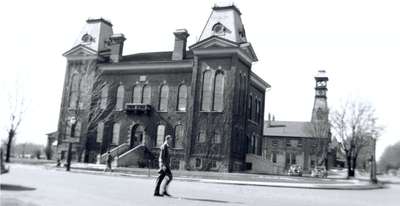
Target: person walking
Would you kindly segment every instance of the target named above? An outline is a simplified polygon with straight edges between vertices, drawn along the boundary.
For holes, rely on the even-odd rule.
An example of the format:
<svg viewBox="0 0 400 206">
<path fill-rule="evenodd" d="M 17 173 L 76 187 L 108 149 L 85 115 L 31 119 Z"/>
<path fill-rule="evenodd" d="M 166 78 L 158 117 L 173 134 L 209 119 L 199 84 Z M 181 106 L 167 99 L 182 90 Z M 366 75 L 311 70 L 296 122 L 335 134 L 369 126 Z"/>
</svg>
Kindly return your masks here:
<svg viewBox="0 0 400 206">
<path fill-rule="evenodd" d="M 109 170 L 111 173 L 112 171 L 112 164 L 113 158 L 109 150 L 107 153 L 106 167 L 104 171 L 105 172 Z"/>
<path fill-rule="evenodd" d="M 169 148 L 171 144 L 172 140 L 172 139 L 171 135 L 167 135 L 165 138 L 165 142 L 161 145 L 160 149 L 159 164 L 159 176 L 156 181 L 156 187 L 154 192 L 154 196 L 171 196 L 167 191 L 168 186 L 169 184 L 172 180 L 172 174 L 170 168 L 170 161 Z M 164 179 L 166 180 L 165 184 L 163 184 L 162 193 L 160 193 L 160 186 Z"/>
</svg>

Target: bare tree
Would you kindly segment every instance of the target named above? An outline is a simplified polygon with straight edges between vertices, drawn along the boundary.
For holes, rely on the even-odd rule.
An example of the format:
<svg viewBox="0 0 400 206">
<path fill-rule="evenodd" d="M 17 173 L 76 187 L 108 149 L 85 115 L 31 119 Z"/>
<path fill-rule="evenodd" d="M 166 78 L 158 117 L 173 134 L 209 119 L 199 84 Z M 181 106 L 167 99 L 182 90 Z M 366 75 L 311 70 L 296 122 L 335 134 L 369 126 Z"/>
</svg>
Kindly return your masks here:
<svg viewBox="0 0 400 206">
<path fill-rule="evenodd" d="M 366 147 L 368 145 L 372 138 L 377 138 L 382 130 L 382 128 L 377 125 L 377 118 L 375 115 L 375 110 L 371 104 L 357 100 L 357 101 L 352 100 L 334 112 L 331 117 L 334 134 L 339 142 L 340 147 L 344 152 L 346 156 L 346 160 L 348 169 L 348 178 L 355 176 L 355 171 L 357 163 L 357 158 L 362 148 Z"/>
<path fill-rule="evenodd" d="M 10 162 L 10 158 L 12 146 L 13 142 L 14 143 L 17 132 L 22 120 L 23 115 L 25 111 L 24 98 L 20 95 L 18 91 L 18 87 L 16 86 L 15 92 L 12 96 L 10 93 L 8 100 L 9 108 L 9 120 L 7 124 L 6 129 L 8 136 L 6 142 L 6 157 L 5 162 Z"/>
<path fill-rule="evenodd" d="M 82 155 L 85 155 L 86 149 L 87 142 L 90 135 L 96 132 L 97 126 L 100 121 L 106 122 L 110 120 L 114 103 L 113 100 L 116 99 L 109 95 L 116 85 L 115 83 L 106 83 L 103 78 L 103 73 L 94 66 L 95 62 L 94 61 L 90 61 L 81 65 L 84 66 L 77 67 L 74 72 L 70 77 L 71 81 L 67 86 L 66 90 L 69 95 L 69 102 L 64 105 L 64 114 L 61 120 L 63 130 L 58 132 L 68 141 L 64 142 L 80 142 L 83 148 L 78 155 L 78 159 L 80 162 Z M 77 80 L 75 80 L 73 75 L 77 75 Z M 108 90 L 105 92 L 106 96 L 104 94 L 104 90 Z M 71 155 L 69 151 L 67 155 Z M 84 137 L 81 139 L 78 137 Z"/>
</svg>

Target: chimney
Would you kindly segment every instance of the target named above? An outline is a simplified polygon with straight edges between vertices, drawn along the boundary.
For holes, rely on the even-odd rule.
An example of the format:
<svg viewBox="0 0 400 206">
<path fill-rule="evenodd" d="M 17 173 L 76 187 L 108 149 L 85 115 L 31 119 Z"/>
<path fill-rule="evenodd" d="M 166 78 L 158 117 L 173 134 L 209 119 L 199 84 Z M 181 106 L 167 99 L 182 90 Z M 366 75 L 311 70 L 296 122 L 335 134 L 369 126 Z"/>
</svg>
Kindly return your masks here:
<svg viewBox="0 0 400 206">
<path fill-rule="evenodd" d="M 186 29 L 178 29 L 174 32 L 175 38 L 175 43 L 173 52 L 172 56 L 172 60 L 182 60 L 185 58 L 186 54 L 186 48 L 187 38 L 189 35 L 189 34 Z"/>
<path fill-rule="evenodd" d="M 118 63 L 121 59 L 122 58 L 123 46 L 124 42 L 126 39 L 123 34 L 114 34 L 110 37 L 109 42 L 109 46 L 111 50 L 110 53 L 110 60 L 114 63 Z"/>
</svg>

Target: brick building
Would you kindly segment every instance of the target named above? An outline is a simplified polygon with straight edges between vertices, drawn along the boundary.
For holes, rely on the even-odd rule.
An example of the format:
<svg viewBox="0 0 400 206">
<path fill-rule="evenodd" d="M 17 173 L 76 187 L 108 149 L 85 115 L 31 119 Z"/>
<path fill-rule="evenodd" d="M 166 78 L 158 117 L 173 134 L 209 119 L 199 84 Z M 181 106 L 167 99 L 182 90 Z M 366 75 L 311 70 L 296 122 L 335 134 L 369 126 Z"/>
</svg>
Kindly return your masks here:
<svg viewBox="0 0 400 206">
<path fill-rule="evenodd" d="M 251 164 L 250 170 L 251 172 L 275 174 L 286 174 L 289 167 L 294 164 L 302 166 L 305 172 L 310 172 L 311 169 L 318 165 L 333 165 L 336 158 L 334 157 L 335 153 L 329 145 L 331 139 L 330 128 L 328 121 L 329 110 L 327 104 L 327 84 L 328 78 L 324 71 L 320 71 L 315 78 L 316 84 L 314 106 L 312 112 L 312 117 L 310 122 L 287 121 L 277 121 L 269 115 L 268 120 L 264 124 L 262 148 L 262 154 L 257 156 L 249 154 L 246 161 Z"/>
<path fill-rule="evenodd" d="M 70 148 L 73 160 L 88 162 L 104 161 L 104 153 L 110 151 L 115 157 L 115 164 L 122 166 L 153 166 L 164 138 L 168 134 L 173 135 L 172 156 L 172 168 L 179 169 L 229 171 L 242 171 L 246 169 L 245 158 L 248 153 L 261 154 L 264 123 L 264 106 L 265 92 L 269 85 L 250 70 L 257 58 L 252 46 L 248 41 L 241 19 L 241 13 L 236 6 L 215 6 L 198 41 L 187 50 L 186 46 L 189 33 L 184 29 L 174 31 L 174 48 L 170 51 L 123 55 L 124 34 L 113 34 L 112 23 L 103 19 L 89 19 L 72 49 L 64 53 L 67 63 L 58 130 L 58 152 L 61 159 L 65 158 Z"/>
</svg>

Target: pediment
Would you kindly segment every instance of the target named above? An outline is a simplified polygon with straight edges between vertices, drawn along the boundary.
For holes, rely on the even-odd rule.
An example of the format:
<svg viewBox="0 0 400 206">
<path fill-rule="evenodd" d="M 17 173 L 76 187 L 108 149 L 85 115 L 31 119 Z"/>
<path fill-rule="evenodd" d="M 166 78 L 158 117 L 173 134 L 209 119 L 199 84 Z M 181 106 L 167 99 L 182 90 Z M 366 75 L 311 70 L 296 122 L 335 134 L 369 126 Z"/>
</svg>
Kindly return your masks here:
<svg viewBox="0 0 400 206">
<path fill-rule="evenodd" d="M 239 47 L 239 44 L 236 43 L 226 39 L 222 38 L 218 36 L 212 36 L 199 42 L 189 47 L 190 49 L 205 48 L 214 48 L 235 47 Z"/>
<path fill-rule="evenodd" d="M 88 58 L 92 57 L 93 58 L 97 58 L 97 52 L 89 47 L 81 44 L 80 44 L 76 46 L 64 53 L 63 56 L 64 56 L 69 59 L 72 58 Z"/>
<path fill-rule="evenodd" d="M 244 43 L 240 45 L 240 46 L 245 53 L 250 57 L 254 60 L 252 61 L 258 61 L 258 59 L 254 50 L 251 44 L 249 43 Z"/>
</svg>

